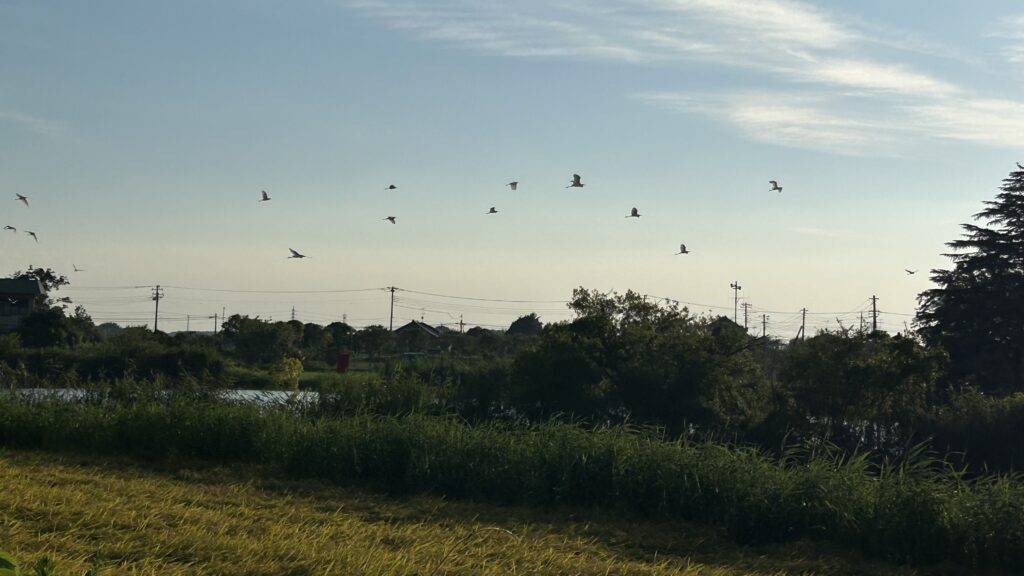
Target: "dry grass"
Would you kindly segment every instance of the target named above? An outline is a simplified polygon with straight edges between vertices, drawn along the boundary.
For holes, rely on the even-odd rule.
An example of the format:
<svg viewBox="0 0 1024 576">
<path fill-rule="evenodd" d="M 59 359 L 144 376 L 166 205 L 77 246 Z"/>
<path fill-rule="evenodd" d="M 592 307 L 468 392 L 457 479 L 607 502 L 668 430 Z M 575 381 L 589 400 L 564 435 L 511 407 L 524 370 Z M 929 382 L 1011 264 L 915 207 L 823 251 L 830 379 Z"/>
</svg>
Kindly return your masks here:
<svg viewBox="0 0 1024 576">
<path fill-rule="evenodd" d="M 0 450 L 0 549 L 6 549 L 27 566 L 46 554 L 55 558 L 60 574 L 82 574 L 94 554 L 103 559 L 107 574 L 235 574 L 451 575 L 568 574 L 700 575 L 911 574 L 915 572 L 864 560 L 829 546 L 802 542 L 768 548 L 740 548 L 710 529 L 677 523 L 642 522 L 575 510 L 541 511 L 450 502 L 425 496 L 399 500 L 315 483 L 268 479 L 264 471 L 242 466 L 227 468 L 142 468 L 128 461 Z"/>
</svg>

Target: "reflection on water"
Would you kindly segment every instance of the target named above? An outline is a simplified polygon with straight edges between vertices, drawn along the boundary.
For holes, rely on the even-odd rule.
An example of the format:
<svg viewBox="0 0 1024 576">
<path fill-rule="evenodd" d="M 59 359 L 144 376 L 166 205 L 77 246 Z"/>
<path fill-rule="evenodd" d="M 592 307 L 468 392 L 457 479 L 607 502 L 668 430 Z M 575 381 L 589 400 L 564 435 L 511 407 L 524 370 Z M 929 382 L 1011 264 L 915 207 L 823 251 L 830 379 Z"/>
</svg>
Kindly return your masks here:
<svg viewBox="0 0 1024 576">
<path fill-rule="evenodd" d="M 224 389 L 209 392 L 220 400 L 231 402 L 251 403 L 262 405 L 312 404 L 318 401 L 320 395 L 315 391 L 248 390 Z M 19 397 L 40 400 L 57 400 L 71 402 L 77 402 L 102 398 L 107 393 L 100 391 L 78 388 L 27 388 L 1 391 L 0 394 L 13 394 Z M 158 394 L 168 394 L 170 391 L 159 391 Z"/>
</svg>

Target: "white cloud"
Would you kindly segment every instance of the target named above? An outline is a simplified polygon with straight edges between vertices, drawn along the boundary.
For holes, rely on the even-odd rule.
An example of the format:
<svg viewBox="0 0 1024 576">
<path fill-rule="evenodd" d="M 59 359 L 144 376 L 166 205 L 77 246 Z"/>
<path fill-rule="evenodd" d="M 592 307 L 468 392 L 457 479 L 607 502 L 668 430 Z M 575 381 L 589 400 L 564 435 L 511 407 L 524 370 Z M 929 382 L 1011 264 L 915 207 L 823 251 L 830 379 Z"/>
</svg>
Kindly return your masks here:
<svg viewBox="0 0 1024 576">
<path fill-rule="evenodd" d="M 5 123 L 16 125 L 35 133 L 39 134 L 50 135 L 62 132 L 63 128 L 57 123 L 37 117 L 17 112 L 0 110 L 0 125 Z"/>
<path fill-rule="evenodd" d="M 792 93 L 776 92 L 748 92 L 724 97 L 713 95 L 696 96 L 692 94 L 652 93 L 636 95 L 639 100 L 679 113 L 700 113 L 717 117 L 729 123 L 751 140 L 789 147 L 854 156 L 896 156 L 901 152 L 899 130 L 890 123 L 828 109 L 828 99 Z"/>
<path fill-rule="evenodd" d="M 942 96 L 956 93 L 961 90 L 953 85 L 921 73 L 912 71 L 903 66 L 878 63 L 864 60 L 826 60 L 807 67 L 795 74 L 806 79 L 832 85 L 874 92 L 885 92 L 926 97 Z"/>
<path fill-rule="evenodd" d="M 418 36 L 509 56 L 606 60 L 640 64 L 659 63 L 671 70 L 674 63 L 700 62 L 753 71 L 752 80 L 784 89 L 753 95 L 738 88 L 691 98 L 673 92 L 643 94 L 640 100 L 669 109 L 710 114 L 734 125 L 748 138 L 778 145 L 860 155 L 893 155 L 910 148 L 915 140 L 934 138 L 993 146 L 1022 146 L 1024 102 L 986 98 L 900 61 L 881 61 L 866 56 L 869 45 L 899 46 L 900 41 L 864 32 L 868 25 L 851 23 L 798 0 L 615 0 L 603 3 L 600 9 L 578 0 L 501 2 L 497 0 L 435 0 L 425 3 L 402 0 L 356 0 L 349 4 L 395 27 L 414 31 Z M 1005 19 L 991 35 L 1013 40 L 1007 58 L 1024 62 L 1024 16 Z M 917 38 L 909 44 L 921 46 L 923 41 Z"/>
<path fill-rule="evenodd" d="M 659 0 L 653 4 L 659 6 L 669 12 L 681 13 L 706 23 L 712 24 L 720 31 L 725 31 L 733 40 L 744 39 L 763 47 L 784 45 L 792 47 L 826 49 L 839 47 L 856 39 L 857 35 L 843 28 L 814 7 L 806 4 L 787 0 Z"/>
<path fill-rule="evenodd" d="M 999 21 L 987 35 L 993 38 L 1001 39 L 1006 41 L 1002 51 L 1004 58 L 1009 62 L 1015 64 L 1024 63 L 1024 15 L 1011 16 L 1006 17 Z"/>
<path fill-rule="evenodd" d="M 939 138 L 965 141 L 990 146 L 1024 148 L 1024 102 L 994 99 L 966 99 L 952 99 L 907 106 L 907 110 L 923 133 Z"/>
</svg>

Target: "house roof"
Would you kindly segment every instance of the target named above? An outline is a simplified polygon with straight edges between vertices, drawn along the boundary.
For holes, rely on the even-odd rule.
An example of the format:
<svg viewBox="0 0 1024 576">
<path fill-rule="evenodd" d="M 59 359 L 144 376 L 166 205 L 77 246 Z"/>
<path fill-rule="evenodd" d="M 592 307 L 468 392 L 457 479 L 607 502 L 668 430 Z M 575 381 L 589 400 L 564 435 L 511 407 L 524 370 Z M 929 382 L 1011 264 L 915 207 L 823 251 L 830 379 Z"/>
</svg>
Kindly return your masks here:
<svg viewBox="0 0 1024 576">
<path fill-rule="evenodd" d="M 19 278 L 17 279 L 0 279 L 0 294 L 15 295 L 40 295 L 46 293 L 38 279 L 32 278 Z"/>
<path fill-rule="evenodd" d="M 437 339 L 440 335 L 440 332 L 435 328 L 422 322 L 413 320 L 408 323 L 394 330 L 395 333 L 399 333 L 418 329 L 432 337 Z"/>
</svg>

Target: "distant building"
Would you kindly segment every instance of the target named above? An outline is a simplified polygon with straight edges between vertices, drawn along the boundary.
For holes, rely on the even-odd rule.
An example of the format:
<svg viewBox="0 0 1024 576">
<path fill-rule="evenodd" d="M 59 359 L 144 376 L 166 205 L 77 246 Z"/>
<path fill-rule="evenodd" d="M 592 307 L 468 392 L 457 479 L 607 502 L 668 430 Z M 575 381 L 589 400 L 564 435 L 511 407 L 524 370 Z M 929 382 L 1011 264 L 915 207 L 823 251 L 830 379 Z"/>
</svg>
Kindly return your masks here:
<svg viewBox="0 0 1024 576">
<path fill-rule="evenodd" d="M 414 320 L 394 330 L 394 334 L 398 335 L 409 334 L 409 333 L 418 334 L 422 333 L 432 338 L 436 338 L 440 337 L 441 333 L 439 329 L 419 321 Z"/>
<path fill-rule="evenodd" d="M 26 279 L 0 279 L 0 334 L 12 331 L 23 318 L 32 312 L 37 295 L 38 296 L 46 293 L 38 279 L 30 278 Z"/>
</svg>

